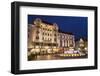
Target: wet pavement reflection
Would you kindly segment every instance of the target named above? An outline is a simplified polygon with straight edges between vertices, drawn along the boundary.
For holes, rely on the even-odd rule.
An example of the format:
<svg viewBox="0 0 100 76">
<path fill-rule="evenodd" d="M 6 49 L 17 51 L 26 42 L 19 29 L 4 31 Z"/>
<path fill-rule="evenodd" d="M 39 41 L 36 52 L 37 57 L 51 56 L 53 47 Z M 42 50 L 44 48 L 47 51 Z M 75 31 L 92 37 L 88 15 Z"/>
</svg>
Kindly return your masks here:
<svg viewBox="0 0 100 76">
<path fill-rule="evenodd" d="M 32 60 L 52 60 L 56 59 L 60 59 L 62 58 L 55 56 L 57 55 L 36 55 L 38 56 L 34 56 Z"/>
<path fill-rule="evenodd" d="M 60 57 L 59 54 L 54 54 L 52 55 L 42 55 L 30 56 L 32 57 L 27 59 L 30 60 L 57 60 L 64 59 L 68 59 L 81 58 L 87 58 L 87 56 L 74 57 Z"/>
</svg>

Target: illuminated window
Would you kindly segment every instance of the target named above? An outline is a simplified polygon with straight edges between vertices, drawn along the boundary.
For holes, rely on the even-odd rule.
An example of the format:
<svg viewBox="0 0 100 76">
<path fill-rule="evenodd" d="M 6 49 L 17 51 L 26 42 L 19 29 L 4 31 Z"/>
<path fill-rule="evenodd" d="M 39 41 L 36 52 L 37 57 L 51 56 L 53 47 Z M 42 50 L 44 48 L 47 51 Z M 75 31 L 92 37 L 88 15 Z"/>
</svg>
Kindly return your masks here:
<svg viewBox="0 0 100 76">
<path fill-rule="evenodd" d="M 51 33 L 50 36 L 52 36 Z"/>
<path fill-rule="evenodd" d="M 29 39 L 29 35 L 28 33 L 28 37 Z"/>
<path fill-rule="evenodd" d="M 57 40 L 55 37 L 54 39 L 55 43 Z"/>
<path fill-rule="evenodd" d="M 36 36 L 36 39 L 39 39 L 39 36 Z"/>
<path fill-rule="evenodd" d="M 39 45 L 39 43 L 36 43 L 36 45 Z"/>
<path fill-rule="evenodd" d="M 44 31 L 43 34 L 44 36 Z"/>
<path fill-rule="evenodd" d="M 52 40 L 50 37 L 50 42 Z"/>
<path fill-rule="evenodd" d="M 47 33 L 44 34 L 47 35 Z"/>
<path fill-rule="evenodd" d="M 37 29 L 36 33 L 38 34 L 39 32 Z"/>
<path fill-rule="evenodd" d="M 42 37 L 42 40 L 44 40 L 44 37 Z"/>
<path fill-rule="evenodd" d="M 56 36 L 56 34 L 53 35 Z"/>
<path fill-rule="evenodd" d="M 43 30 L 45 30 L 44 27 Z"/>
</svg>

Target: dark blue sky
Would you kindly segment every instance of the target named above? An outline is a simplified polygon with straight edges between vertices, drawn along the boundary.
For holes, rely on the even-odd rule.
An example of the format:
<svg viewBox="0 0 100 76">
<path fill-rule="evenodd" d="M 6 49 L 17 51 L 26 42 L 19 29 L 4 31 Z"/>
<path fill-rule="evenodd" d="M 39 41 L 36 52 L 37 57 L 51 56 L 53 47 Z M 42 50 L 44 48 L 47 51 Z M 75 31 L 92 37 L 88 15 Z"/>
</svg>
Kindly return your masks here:
<svg viewBox="0 0 100 76">
<path fill-rule="evenodd" d="M 76 40 L 82 37 L 83 38 L 87 39 L 87 35 L 88 31 L 87 33 L 88 29 L 87 31 L 88 27 L 88 18 L 87 17 L 83 17 L 71 16 L 54 16 L 40 15 L 28 15 L 28 24 L 32 24 L 33 21 L 37 18 L 41 18 L 41 19 L 50 23 L 57 23 L 57 24 L 62 31 L 65 32 L 70 32 L 74 34 L 75 36 L 75 38 Z"/>
</svg>

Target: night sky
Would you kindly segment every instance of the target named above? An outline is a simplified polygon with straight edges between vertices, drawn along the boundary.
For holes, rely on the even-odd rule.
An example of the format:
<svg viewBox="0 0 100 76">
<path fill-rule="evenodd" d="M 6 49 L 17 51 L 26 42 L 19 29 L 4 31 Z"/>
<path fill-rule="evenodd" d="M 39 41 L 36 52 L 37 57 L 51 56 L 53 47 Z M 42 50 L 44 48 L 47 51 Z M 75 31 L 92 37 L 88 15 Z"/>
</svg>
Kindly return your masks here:
<svg viewBox="0 0 100 76">
<path fill-rule="evenodd" d="M 70 32 L 74 34 L 75 36 L 75 40 L 77 40 L 81 38 L 86 39 L 87 39 L 88 34 L 87 36 L 88 31 L 87 33 L 88 29 L 87 31 L 88 27 L 88 18 L 87 17 L 83 17 L 71 16 L 54 16 L 40 15 L 28 15 L 28 24 L 32 24 L 33 21 L 37 18 L 39 18 L 50 23 L 57 23 L 57 24 L 61 31 L 62 30 L 64 32 Z"/>
</svg>

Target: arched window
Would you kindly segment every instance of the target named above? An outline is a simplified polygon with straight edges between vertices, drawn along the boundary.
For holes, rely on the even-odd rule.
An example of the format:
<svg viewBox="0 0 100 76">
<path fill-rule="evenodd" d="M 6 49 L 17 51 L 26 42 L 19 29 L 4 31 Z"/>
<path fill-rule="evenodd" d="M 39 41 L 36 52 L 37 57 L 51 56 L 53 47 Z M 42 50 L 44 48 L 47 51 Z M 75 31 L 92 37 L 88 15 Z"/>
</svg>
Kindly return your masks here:
<svg viewBox="0 0 100 76">
<path fill-rule="evenodd" d="M 36 39 L 39 39 L 39 36 L 36 36 Z"/>
</svg>

